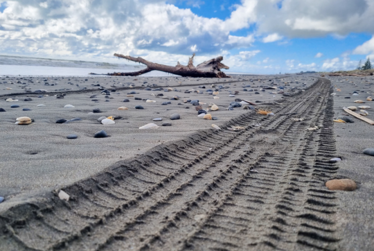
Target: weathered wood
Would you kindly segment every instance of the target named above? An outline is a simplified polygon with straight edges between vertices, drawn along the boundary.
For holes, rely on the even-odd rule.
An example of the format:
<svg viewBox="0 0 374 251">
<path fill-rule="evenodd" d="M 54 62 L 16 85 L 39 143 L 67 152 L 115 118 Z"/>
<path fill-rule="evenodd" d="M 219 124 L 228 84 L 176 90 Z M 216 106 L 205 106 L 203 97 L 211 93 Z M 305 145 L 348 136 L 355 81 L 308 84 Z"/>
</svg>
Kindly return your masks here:
<svg viewBox="0 0 374 251">
<path fill-rule="evenodd" d="M 374 125 L 374 121 L 367 118 L 363 116 L 361 116 L 361 115 L 346 108 L 343 108 L 344 111 L 359 119 L 364 121 L 370 124 L 370 125 Z"/>
<path fill-rule="evenodd" d="M 136 58 L 131 56 L 119 54 L 114 54 L 114 56 L 136 62 L 146 65 L 146 68 L 142 70 L 134 72 L 122 72 L 108 73 L 108 75 L 115 76 L 137 76 L 151 71 L 156 70 L 186 77 L 193 77 L 216 78 L 230 78 L 220 69 L 229 69 L 229 67 L 221 63 L 224 57 L 220 56 L 204 62 L 200 64 L 195 67 L 193 64 L 194 53 L 190 59 L 187 66 L 181 65 L 178 61 L 176 66 L 170 66 L 151 62 L 139 57 Z"/>
</svg>

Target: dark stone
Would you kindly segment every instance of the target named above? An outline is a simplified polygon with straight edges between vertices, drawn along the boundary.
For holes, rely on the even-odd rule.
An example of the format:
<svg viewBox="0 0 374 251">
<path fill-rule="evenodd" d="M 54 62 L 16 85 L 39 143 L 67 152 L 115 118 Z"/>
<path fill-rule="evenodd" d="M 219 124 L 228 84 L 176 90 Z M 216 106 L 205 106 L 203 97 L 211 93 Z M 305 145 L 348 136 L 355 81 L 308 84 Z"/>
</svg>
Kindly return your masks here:
<svg viewBox="0 0 374 251">
<path fill-rule="evenodd" d="M 108 137 L 107 133 L 103 130 L 100 131 L 96 133 L 95 132 L 94 138 L 103 138 Z"/>
<path fill-rule="evenodd" d="M 130 100 L 128 99 L 124 99 L 123 102 L 130 102 Z"/>
<path fill-rule="evenodd" d="M 78 136 L 74 134 L 70 134 L 69 136 L 68 134 L 66 138 L 69 139 L 77 139 L 78 137 Z"/>
<path fill-rule="evenodd" d="M 96 98 L 96 95 L 93 95 L 88 98 Z"/>
<path fill-rule="evenodd" d="M 93 109 L 93 113 L 101 113 L 101 110 L 97 108 L 95 109 Z"/>
<path fill-rule="evenodd" d="M 241 107 L 242 105 L 238 102 L 231 102 L 230 105 L 230 107 L 234 107 L 233 108 L 237 107 Z"/>
<path fill-rule="evenodd" d="M 135 97 L 135 100 L 143 100 L 141 98 L 137 97 Z"/>
<path fill-rule="evenodd" d="M 77 121 L 81 121 L 81 118 L 74 118 L 69 120 L 68 120 L 64 123 L 68 123 Z"/>
<path fill-rule="evenodd" d="M 31 109 L 27 108 L 23 108 L 22 112 L 23 111 L 31 111 Z"/>
<path fill-rule="evenodd" d="M 6 112 L 5 109 L 1 108 L 0 107 L 0 112 Z"/>
<path fill-rule="evenodd" d="M 166 105 L 171 104 L 171 102 L 163 102 L 162 105 Z"/>
<path fill-rule="evenodd" d="M 126 94 L 130 95 L 135 94 L 137 93 L 134 91 L 132 91 Z"/>
<path fill-rule="evenodd" d="M 172 124 L 170 123 L 163 123 L 162 126 L 172 126 Z"/>
<path fill-rule="evenodd" d="M 172 114 L 170 117 L 171 120 L 179 120 L 180 119 L 180 115 L 178 114 Z"/>
<path fill-rule="evenodd" d="M 135 106 L 135 109 L 145 109 L 143 108 L 145 107 L 139 105 Z"/>
<path fill-rule="evenodd" d="M 92 101 L 96 102 L 100 100 L 97 99 L 92 99 Z"/>
<path fill-rule="evenodd" d="M 122 117 L 120 116 L 114 116 L 113 119 L 116 120 L 122 119 Z"/>
<path fill-rule="evenodd" d="M 255 94 L 261 94 L 259 92 L 255 92 Z"/>
<path fill-rule="evenodd" d="M 352 97 L 345 97 L 345 99 L 350 99 Z"/>
<path fill-rule="evenodd" d="M 374 156 L 374 148 L 368 148 L 364 149 L 363 153 L 367 155 Z"/>
<path fill-rule="evenodd" d="M 194 106 L 198 106 L 199 104 L 199 100 L 191 100 L 190 103 Z"/>
<path fill-rule="evenodd" d="M 207 111 L 203 110 L 199 110 L 198 113 L 198 115 L 203 113 L 206 114 L 207 114 Z"/>
<path fill-rule="evenodd" d="M 353 122 L 355 121 L 350 118 L 345 116 L 342 116 L 338 118 L 341 119 L 345 121 L 347 123 L 355 123 Z"/>
<path fill-rule="evenodd" d="M 162 121 L 162 118 L 154 118 L 153 121 Z"/>
<path fill-rule="evenodd" d="M 212 117 L 212 120 L 218 120 L 218 118 L 216 117 Z"/>
<path fill-rule="evenodd" d="M 61 124 L 66 122 L 68 120 L 64 119 L 60 119 L 56 121 L 56 123 Z"/>
<path fill-rule="evenodd" d="M 32 101 L 32 98 L 27 98 L 25 99 L 23 100 L 25 101 Z"/>
<path fill-rule="evenodd" d="M 10 109 L 11 108 L 19 108 L 21 106 L 14 104 L 16 105 L 11 105 Z"/>
</svg>

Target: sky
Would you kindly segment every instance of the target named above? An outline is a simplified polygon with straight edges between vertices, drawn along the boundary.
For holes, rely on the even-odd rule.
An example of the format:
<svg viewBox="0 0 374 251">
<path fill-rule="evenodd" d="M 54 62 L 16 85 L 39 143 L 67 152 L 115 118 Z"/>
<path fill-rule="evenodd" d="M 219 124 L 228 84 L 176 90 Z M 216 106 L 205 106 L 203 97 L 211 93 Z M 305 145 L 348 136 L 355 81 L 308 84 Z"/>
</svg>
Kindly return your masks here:
<svg viewBox="0 0 374 251">
<path fill-rule="evenodd" d="M 221 55 L 224 57 L 223 63 L 230 67 L 230 71 L 257 74 L 267 74 L 290 73 L 304 71 L 326 71 L 349 70 L 357 68 L 359 61 L 363 63 L 369 58 L 374 62 L 374 0 L 209 0 L 60 0 L 28 0 L 8 1 L 0 0 L 0 54 L 22 56 L 124 63 L 113 57 L 114 53 L 142 57 L 150 61 L 170 65 L 187 64 L 189 57 L 195 52 L 194 65 Z"/>
</svg>

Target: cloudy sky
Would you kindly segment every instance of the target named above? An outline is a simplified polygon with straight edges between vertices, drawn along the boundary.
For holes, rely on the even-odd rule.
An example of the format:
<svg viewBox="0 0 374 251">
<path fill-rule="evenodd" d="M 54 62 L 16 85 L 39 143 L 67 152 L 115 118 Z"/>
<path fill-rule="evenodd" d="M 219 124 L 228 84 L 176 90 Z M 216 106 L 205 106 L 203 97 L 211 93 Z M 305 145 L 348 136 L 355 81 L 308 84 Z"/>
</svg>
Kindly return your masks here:
<svg viewBox="0 0 374 251">
<path fill-rule="evenodd" d="M 224 63 L 229 66 L 231 71 L 263 74 L 285 72 L 297 72 L 309 70 L 322 71 L 330 71 L 352 69 L 356 68 L 360 59 L 364 62 L 369 56 L 374 62 L 374 0 L 173 0 L 167 1 L 153 0 L 28 0 L 8 1 L 0 0 L 0 54 L 86 60 L 104 62 L 119 62 L 112 55 L 118 53 L 135 56 L 141 56 L 149 60 L 174 66 L 178 60 L 185 65 L 192 53 L 196 53 L 195 64 L 222 54 Z"/>
</svg>

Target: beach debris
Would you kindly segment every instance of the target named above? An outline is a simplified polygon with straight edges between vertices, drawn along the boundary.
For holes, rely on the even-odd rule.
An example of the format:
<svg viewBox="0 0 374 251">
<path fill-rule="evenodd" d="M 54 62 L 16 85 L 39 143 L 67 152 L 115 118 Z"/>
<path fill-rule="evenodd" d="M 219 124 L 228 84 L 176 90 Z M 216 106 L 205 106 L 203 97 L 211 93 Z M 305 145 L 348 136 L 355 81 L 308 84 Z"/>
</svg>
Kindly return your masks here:
<svg viewBox="0 0 374 251">
<path fill-rule="evenodd" d="M 342 120 L 343 120 L 347 123 L 354 123 L 354 119 L 353 121 L 351 118 L 344 116 L 338 118 Z"/>
<path fill-rule="evenodd" d="M 148 99 L 147 98 L 146 103 L 155 103 L 157 101 Z"/>
<path fill-rule="evenodd" d="M 226 129 L 233 131 L 238 131 L 246 129 L 244 128 L 246 127 L 238 126 L 232 126 Z"/>
<path fill-rule="evenodd" d="M 357 107 L 355 106 L 348 106 L 347 108 L 352 111 L 356 111 L 357 109 Z"/>
<path fill-rule="evenodd" d="M 70 105 L 72 104 L 68 104 L 63 107 L 65 108 L 74 108 L 76 106 Z M 38 106 L 39 106 L 39 105 L 38 104 Z"/>
<path fill-rule="evenodd" d="M 215 129 L 220 130 L 221 128 L 215 124 L 210 125 Z"/>
<path fill-rule="evenodd" d="M 103 130 L 100 131 L 96 133 L 95 132 L 94 138 L 103 138 L 108 137 L 108 134 Z"/>
<path fill-rule="evenodd" d="M 372 97 L 370 96 L 365 99 L 368 101 L 373 101 Z"/>
<path fill-rule="evenodd" d="M 259 109 L 257 112 L 257 114 L 266 115 L 274 115 L 274 113 L 271 113 L 273 112 L 267 110 Z"/>
<path fill-rule="evenodd" d="M 140 105 L 138 105 L 134 107 L 136 108 L 134 109 L 144 109 L 144 107 Z"/>
<path fill-rule="evenodd" d="M 79 137 L 75 134 L 70 134 L 65 137 L 68 139 L 76 139 Z"/>
<path fill-rule="evenodd" d="M 337 119 L 332 121 L 335 121 L 333 122 L 342 123 L 346 123 L 346 121 L 341 119 Z"/>
<path fill-rule="evenodd" d="M 32 119 L 28 117 L 18 117 L 17 119 L 16 117 L 16 121 L 15 124 L 20 125 L 28 125 L 32 123 Z"/>
<path fill-rule="evenodd" d="M 354 103 L 366 103 L 362 100 L 355 100 Z"/>
<path fill-rule="evenodd" d="M 21 107 L 17 104 L 13 105 L 11 105 L 10 108 L 17 108 Z"/>
<path fill-rule="evenodd" d="M 370 109 L 370 106 L 358 106 L 359 109 Z"/>
<path fill-rule="evenodd" d="M 111 119 L 107 118 L 106 118 L 102 120 L 101 119 L 101 123 L 104 125 L 108 125 L 115 124 L 115 121 Z"/>
<path fill-rule="evenodd" d="M 179 120 L 180 119 L 180 115 L 178 114 L 172 114 L 170 117 L 171 120 Z"/>
<path fill-rule="evenodd" d="M 343 106 L 343 110 L 347 113 L 357 118 L 366 122 L 371 125 L 374 125 L 374 121 L 363 116 L 346 108 L 344 107 Z"/>
<path fill-rule="evenodd" d="M 212 120 L 212 118 L 211 114 L 205 114 L 203 118 L 207 120 Z"/>
<path fill-rule="evenodd" d="M 363 116 L 367 116 L 370 114 L 365 110 L 360 110 L 359 114 Z"/>
<path fill-rule="evenodd" d="M 217 105 L 213 104 L 210 109 L 210 110 L 215 111 L 219 110 L 219 107 Z"/>
<path fill-rule="evenodd" d="M 340 157 L 334 157 L 336 158 L 332 158 L 328 161 L 331 163 L 334 163 L 339 162 L 343 159 Z"/>
<path fill-rule="evenodd" d="M 14 102 L 19 101 L 17 99 L 9 98 L 4 101 L 9 102 Z"/>
<path fill-rule="evenodd" d="M 334 179 L 326 182 L 326 187 L 330 190 L 336 190 L 349 191 L 353 191 L 357 189 L 357 187 L 356 182 L 350 179 Z"/>
<path fill-rule="evenodd" d="M 300 122 L 304 120 L 304 118 L 291 118 L 291 120 L 296 122 Z"/>
<path fill-rule="evenodd" d="M 363 153 L 367 155 L 374 156 L 374 148 L 367 148 L 363 150 Z"/>
<path fill-rule="evenodd" d="M 315 127 L 310 127 L 306 129 L 309 131 L 314 131 L 319 129 L 319 127 L 317 126 L 313 126 Z"/>
<path fill-rule="evenodd" d="M 219 97 L 218 96 L 214 96 L 213 99 L 219 99 Z"/>
<path fill-rule="evenodd" d="M 149 123 L 143 126 L 139 127 L 139 129 L 157 129 L 159 126 L 157 124 L 151 123 Z"/>
<path fill-rule="evenodd" d="M 195 215 L 194 217 L 195 221 L 200 222 L 206 219 L 207 215 L 205 214 L 201 214 L 199 215 Z"/>
<path fill-rule="evenodd" d="M 229 77 L 220 69 L 229 69 L 229 67 L 225 65 L 220 61 L 224 60 L 222 56 L 217 57 L 199 64 L 196 66 L 193 65 L 193 61 L 195 54 L 190 57 L 187 65 L 185 66 L 179 63 L 179 61 L 175 67 L 168 66 L 148 61 L 140 57 L 133 57 L 128 55 L 124 55 L 115 53 L 114 56 L 119 58 L 123 58 L 131 61 L 143 64 L 147 66 L 146 68 L 139 71 L 133 72 L 120 72 L 110 73 L 107 75 L 116 76 L 136 76 L 147 73 L 154 70 L 170 73 L 178 75 L 185 77 L 191 76 L 192 77 L 215 78 L 225 78 Z"/>
<path fill-rule="evenodd" d="M 58 194 L 58 197 L 62 200 L 69 201 L 70 197 L 65 191 L 61 190 L 60 191 Z"/>
<path fill-rule="evenodd" d="M 127 107 L 121 106 L 122 107 L 118 107 L 117 110 L 128 110 L 128 108 Z"/>
</svg>

